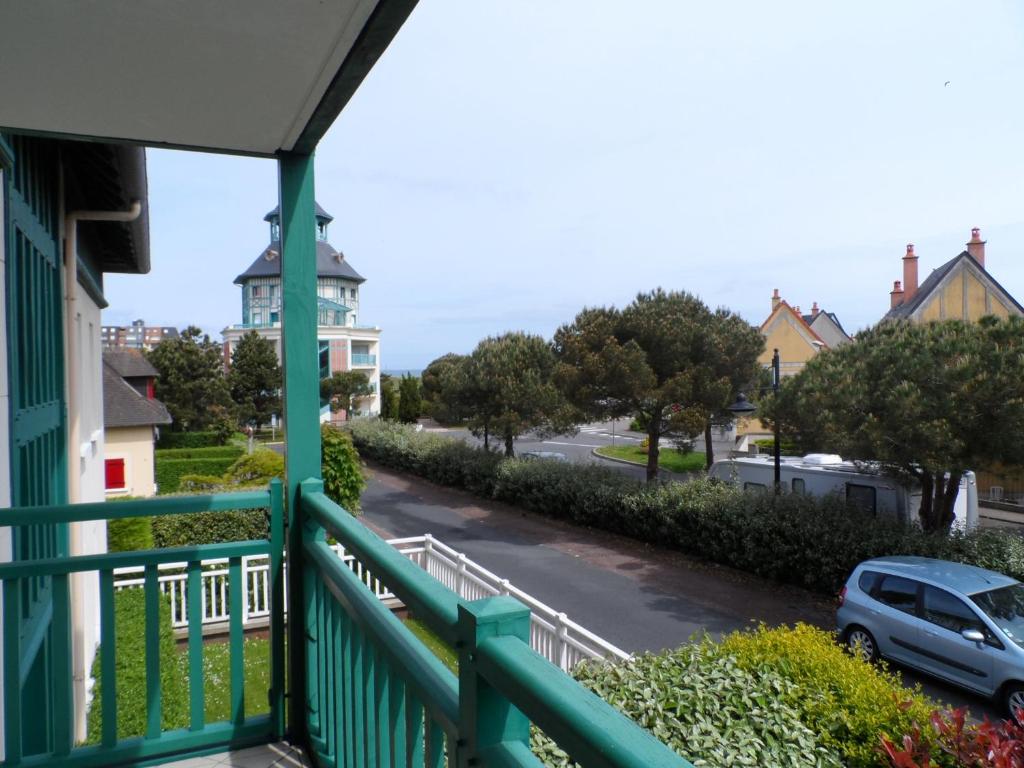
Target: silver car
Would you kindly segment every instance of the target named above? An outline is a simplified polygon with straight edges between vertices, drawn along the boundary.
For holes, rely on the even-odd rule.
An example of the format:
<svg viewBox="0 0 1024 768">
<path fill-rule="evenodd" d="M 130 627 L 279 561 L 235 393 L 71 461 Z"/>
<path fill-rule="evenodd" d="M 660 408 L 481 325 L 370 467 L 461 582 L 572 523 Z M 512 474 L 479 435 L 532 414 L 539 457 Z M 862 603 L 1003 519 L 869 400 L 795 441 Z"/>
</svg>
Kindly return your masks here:
<svg viewBox="0 0 1024 768">
<path fill-rule="evenodd" d="M 1001 702 L 1011 714 L 1024 707 L 1024 584 L 1004 575 L 972 566 L 928 558 L 899 556 L 867 560 L 856 567 L 842 590 L 836 619 L 840 636 L 852 650 L 870 661 L 883 656 Z"/>
</svg>

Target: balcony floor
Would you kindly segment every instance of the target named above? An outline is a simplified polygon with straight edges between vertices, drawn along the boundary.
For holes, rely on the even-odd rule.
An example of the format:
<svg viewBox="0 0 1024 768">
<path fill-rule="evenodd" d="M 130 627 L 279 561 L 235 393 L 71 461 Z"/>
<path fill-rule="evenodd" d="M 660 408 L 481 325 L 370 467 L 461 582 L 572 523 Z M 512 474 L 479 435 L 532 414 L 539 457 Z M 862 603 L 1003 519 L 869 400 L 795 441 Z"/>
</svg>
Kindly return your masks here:
<svg viewBox="0 0 1024 768">
<path fill-rule="evenodd" d="M 237 751 L 191 758 L 164 764 L 160 768 L 212 768 L 216 767 L 227 768 L 310 768 L 311 764 L 297 748 L 283 742 L 281 743 L 264 745 Z"/>
</svg>

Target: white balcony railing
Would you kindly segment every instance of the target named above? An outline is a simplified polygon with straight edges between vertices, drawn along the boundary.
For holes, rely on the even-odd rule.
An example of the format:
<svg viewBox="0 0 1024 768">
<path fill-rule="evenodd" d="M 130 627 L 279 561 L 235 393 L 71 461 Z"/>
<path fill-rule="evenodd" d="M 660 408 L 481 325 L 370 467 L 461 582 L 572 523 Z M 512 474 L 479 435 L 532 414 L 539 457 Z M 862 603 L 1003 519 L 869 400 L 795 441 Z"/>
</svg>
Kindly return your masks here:
<svg viewBox="0 0 1024 768">
<path fill-rule="evenodd" d="M 526 593 L 428 534 L 423 536 L 389 540 L 390 544 L 440 582 L 469 601 L 495 595 L 512 595 L 531 609 L 531 647 L 550 661 L 568 672 L 581 660 L 599 658 L 630 658 L 628 654 Z M 269 562 L 266 556 L 243 557 L 241 567 L 244 582 L 243 627 L 248 629 L 265 625 L 269 620 Z M 219 559 L 203 561 L 201 598 L 203 622 L 212 631 L 229 620 L 228 560 Z M 179 630 L 187 629 L 187 575 L 185 563 L 160 564 L 158 580 L 161 590 L 170 600 L 172 626 Z M 397 601 L 396 597 L 374 576 L 339 544 L 333 547 L 339 556 L 382 601 Z M 115 590 L 144 586 L 144 567 L 127 567 L 114 570 Z"/>
</svg>

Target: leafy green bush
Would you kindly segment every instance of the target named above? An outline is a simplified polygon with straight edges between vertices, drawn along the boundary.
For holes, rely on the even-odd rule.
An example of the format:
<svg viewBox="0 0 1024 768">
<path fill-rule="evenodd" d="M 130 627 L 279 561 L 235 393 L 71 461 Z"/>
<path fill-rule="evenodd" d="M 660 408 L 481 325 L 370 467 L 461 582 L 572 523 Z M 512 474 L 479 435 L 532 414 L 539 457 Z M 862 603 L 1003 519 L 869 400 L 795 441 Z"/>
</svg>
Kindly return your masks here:
<svg viewBox="0 0 1024 768">
<path fill-rule="evenodd" d="M 179 492 L 187 494 L 209 494 L 227 491 L 226 482 L 224 476 L 204 475 L 184 475 L 180 478 L 179 487 Z"/>
<path fill-rule="evenodd" d="M 923 696 L 918 688 L 908 692 L 894 675 L 849 654 L 835 642 L 834 634 L 799 623 L 795 628 L 769 629 L 763 626 L 753 632 L 736 632 L 725 637 L 720 644 L 720 651 L 733 657 L 740 668 L 757 677 L 776 673 L 795 685 L 789 691 L 778 695 L 799 714 L 802 722 L 817 733 L 821 743 L 841 754 L 844 764 L 850 768 L 872 768 L 880 764 L 879 739 L 882 734 L 896 740 L 910 731 L 914 722 L 926 723 L 935 704 Z"/>
<path fill-rule="evenodd" d="M 328 424 L 322 424 L 321 431 L 322 473 L 325 494 L 353 515 L 359 510 L 360 496 L 366 485 L 361 469 L 359 455 L 355 448 L 350 435 Z"/>
<path fill-rule="evenodd" d="M 836 594 L 856 564 L 873 557 L 893 555 L 920 555 L 977 565 L 1024 580 L 1024 539 L 996 529 L 928 535 L 917 528 L 871 516 L 847 506 L 840 497 L 748 492 L 712 480 L 646 485 L 610 468 L 556 462 L 507 460 L 494 453 L 434 434 L 419 433 L 404 425 L 375 421 L 358 421 L 350 427 L 354 443 L 364 457 L 432 481 L 517 505 L 538 513 L 667 546 L 775 580 L 793 583 L 824 593 Z"/>
<path fill-rule="evenodd" d="M 157 443 L 157 449 L 195 448 L 208 447 L 223 445 L 226 441 L 220 433 L 211 431 L 207 432 L 179 432 L 161 431 L 160 437 Z"/>
<path fill-rule="evenodd" d="M 245 452 L 240 446 L 234 445 L 217 446 L 196 448 L 157 449 L 156 454 L 157 458 L 162 459 L 221 458 L 237 458 Z"/>
<path fill-rule="evenodd" d="M 182 476 L 187 475 L 221 475 L 236 462 L 233 457 L 181 459 L 163 459 L 157 451 L 156 464 L 156 478 L 159 495 L 178 492 Z"/>
<path fill-rule="evenodd" d="M 770 669 L 754 675 L 708 639 L 659 654 L 645 654 L 627 662 L 584 663 L 573 672 L 577 680 L 697 766 L 728 768 L 735 766 L 791 766 L 795 768 L 840 768 L 843 764 L 837 751 L 823 742 L 819 735 L 801 721 L 800 711 L 789 703 L 799 695 L 799 686 L 779 672 Z M 573 765 L 567 755 L 542 733 L 535 731 L 530 741 L 534 752 L 547 766 L 558 767 Z"/>
<path fill-rule="evenodd" d="M 230 484 L 255 485 L 265 486 L 272 478 L 284 478 L 284 457 L 268 449 L 259 449 L 250 454 L 242 455 L 225 471 L 225 481 Z"/>
<path fill-rule="evenodd" d="M 151 517 L 135 517 L 134 518 L 112 519 L 107 521 L 107 539 L 108 551 L 117 552 L 153 549 L 154 543 Z"/>
<path fill-rule="evenodd" d="M 263 509 L 247 509 L 210 512 L 201 512 L 153 517 L 152 522 L 154 544 L 158 548 L 207 544 L 269 538 L 269 523 L 268 512 Z"/>
<path fill-rule="evenodd" d="M 145 599 L 144 590 L 140 588 L 129 588 L 115 593 L 114 607 L 115 621 L 115 669 L 117 693 L 117 734 L 119 739 L 145 735 L 147 714 L 146 705 Z M 185 727 L 189 721 L 189 688 L 186 656 L 178 653 L 171 625 L 169 597 L 164 596 L 160 602 L 159 654 L 162 697 L 162 726 L 164 730 Z M 91 672 L 95 680 L 94 694 L 87 721 L 87 743 L 99 743 L 102 732 L 102 676 L 111 672 L 103 669 L 98 652 Z"/>
</svg>

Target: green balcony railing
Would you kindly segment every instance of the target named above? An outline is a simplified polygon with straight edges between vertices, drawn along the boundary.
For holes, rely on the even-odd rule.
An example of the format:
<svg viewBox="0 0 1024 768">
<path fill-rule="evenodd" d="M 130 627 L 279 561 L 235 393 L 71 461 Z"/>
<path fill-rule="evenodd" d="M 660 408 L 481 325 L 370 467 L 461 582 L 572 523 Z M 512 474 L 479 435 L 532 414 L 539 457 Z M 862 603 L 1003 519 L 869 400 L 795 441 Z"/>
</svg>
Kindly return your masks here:
<svg viewBox="0 0 1024 768">
<path fill-rule="evenodd" d="M 42 525 L 198 512 L 266 508 L 269 512 L 269 538 L 231 543 L 17 561 L 0 565 L 3 598 L 4 766 L 67 766 L 74 768 L 141 764 L 224 748 L 233 749 L 280 739 L 284 733 L 283 510 L 281 482 L 275 481 L 264 491 L 153 499 L 121 502 L 0 509 L 0 524 L 29 531 Z M 74 712 L 71 661 L 72 633 L 69 582 L 74 574 L 98 573 L 100 636 L 100 690 L 102 733 L 99 744 L 75 745 L 73 732 Z M 145 640 L 145 734 L 126 738 L 118 738 L 118 653 L 115 630 L 114 569 L 129 566 L 144 567 L 144 625 L 136 628 Z M 188 727 L 172 730 L 162 729 L 163 697 L 160 662 L 161 600 L 158 565 L 175 562 L 187 563 Z M 209 724 L 205 719 L 201 563 L 212 558 L 227 558 L 229 574 L 229 720 Z M 254 555 L 270 556 L 271 645 L 269 690 L 244 690 L 242 557 Z M 36 578 L 50 581 L 51 610 L 47 612 L 49 626 L 41 642 L 25 635 L 20 621 L 23 583 Z M 35 701 L 26 672 L 33 667 L 41 647 L 49 662 L 43 711 L 30 711 L 26 702 Z M 269 703 L 269 714 L 246 715 L 246 701 Z M 26 754 L 25 743 L 47 745 L 42 753 Z"/>
<path fill-rule="evenodd" d="M 536 724 L 583 767 L 684 768 L 690 764 L 529 647 L 529 610 L 513 598 L 496 597 L 468 603 L 388 545 L 323 494 L 320 480 L 308 480 L 301 485 L 305 571 L 306 698 L 311 740 L 321 765 L 496 766 L 540 766 L 529 747 L 530 724 Z M 458 678 L 438 661 L 329 547 L 327 537 L 335 538 L 370 573 L 401 599 L 409 611 L 459 651 Z"/>
</svg>

